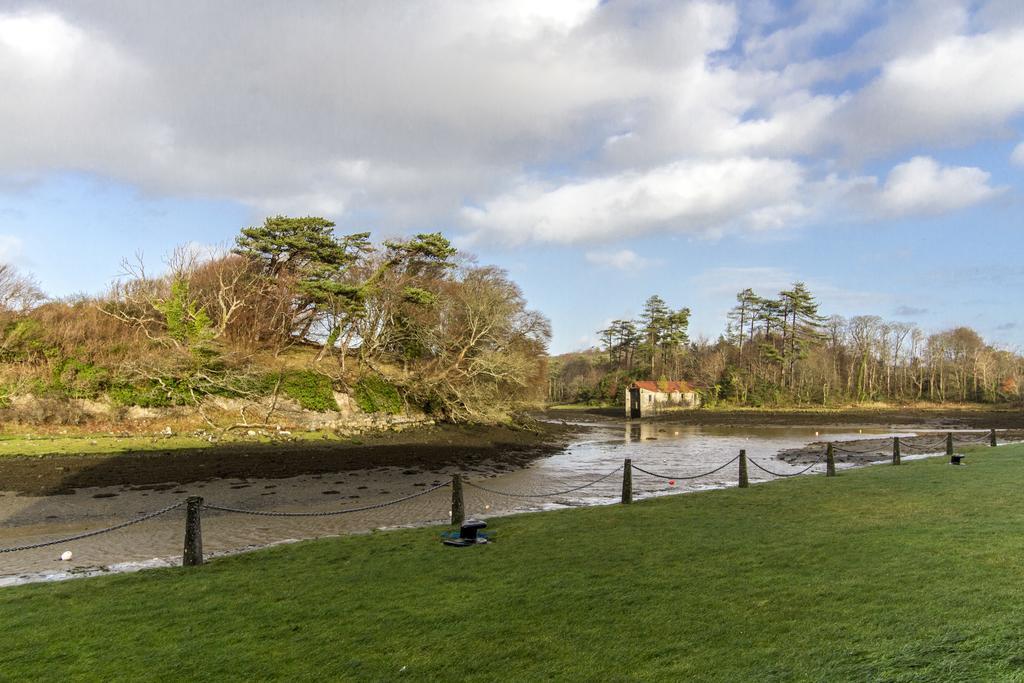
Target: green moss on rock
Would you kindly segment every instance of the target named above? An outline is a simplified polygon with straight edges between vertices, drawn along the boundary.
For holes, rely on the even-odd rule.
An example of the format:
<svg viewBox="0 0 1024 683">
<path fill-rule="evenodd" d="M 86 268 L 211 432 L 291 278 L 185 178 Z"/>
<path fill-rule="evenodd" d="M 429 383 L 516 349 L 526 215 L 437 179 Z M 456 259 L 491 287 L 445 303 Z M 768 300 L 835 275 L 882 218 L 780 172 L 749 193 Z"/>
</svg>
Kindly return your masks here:
<svg viewBox="0 0 1024 683">
<path fill-rule="evenodd" d="M 402 398 L 397 389 L 385 379 L 377 375 L 366 375 L 355 384 L 354 399 L 361 410 L 368 413 L 380 413 L 397 414 L 401 412 L 404 406 Z"/>
</svg>

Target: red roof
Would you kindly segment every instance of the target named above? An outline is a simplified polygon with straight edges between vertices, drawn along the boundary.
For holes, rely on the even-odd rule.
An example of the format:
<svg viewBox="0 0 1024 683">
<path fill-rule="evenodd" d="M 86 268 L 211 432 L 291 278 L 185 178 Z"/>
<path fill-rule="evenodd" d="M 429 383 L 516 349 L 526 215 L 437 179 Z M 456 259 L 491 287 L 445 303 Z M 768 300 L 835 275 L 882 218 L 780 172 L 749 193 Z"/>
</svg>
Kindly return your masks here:
<svg viewBox="0 0 1024 683">
<path fill-rule="evenodd" d="M 693 392 L 693 388 L 689 384 L 684 381 L 669 381 L 665 382 L 649 381 L 635 381 L 630 388 L 637 388 L 646 390 L 652 392 L 661 392 L 672 393 L 674 392 L 687 393 Z"/>
</svg>

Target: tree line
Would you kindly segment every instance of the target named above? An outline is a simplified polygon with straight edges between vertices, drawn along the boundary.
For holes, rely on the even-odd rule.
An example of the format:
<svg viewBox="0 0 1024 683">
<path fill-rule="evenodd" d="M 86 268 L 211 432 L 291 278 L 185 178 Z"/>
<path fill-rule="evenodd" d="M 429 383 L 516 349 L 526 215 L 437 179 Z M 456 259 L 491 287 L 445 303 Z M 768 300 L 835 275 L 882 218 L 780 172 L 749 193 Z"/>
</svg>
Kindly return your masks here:
<svg viewBox="0 0 1024 683">
<path fill-rule="evenodd" d="M 471 257 L 460 253 L 439 233 L 423 233 L 408 239 L 372 243 L 369 233 L 337 234 L 333 223 L 320 217 L 274 217 L 240 231 L 231 250 L 207 255 L 183 246 L 170 254 L 161 273 L 151 276 L 141 259 L 123 262 L 123 274 L 104 295 L 49 300 L 32 277 L 0 265 L 0 402 L 18 394 L 92 398 L 108 395 L 132 405 L 202 404 L 205 396 L 276 397 L 297 375 L 331 389 L 361 392 L 369 404 L 399 400 L 450 421 L 498 420 L 542 386 L 550 326 L 542 315 L 528 309 L 519 287 L 499 268 L 476 265 Z"/>
<path fill-rule="evenodd" d="M 728 312 L 726 328 L 716 340 L 687 340 L 686 330 L 690 309 L 682 308 L 673 314 L 658 295 L 649 298 L 638 321 L 617 320 L 598 333 L 601 343 L 594 351 L 567 355 L 554 362 L 548 384 L 549 401 L 621 401 L 625 384 L 638 379 L 687 379 L 701 391 L 707 404 L 730 403 L 741 405 L 831 404 L 878 401 L 1016 402 L 1024 398 L 1024 358 L 1016 353 L 989 345 L 976 331 L 964 326 L 929 334 L 913 323 L 887 321 L 875 315 L 845 317 L 822 315 L 816 298 L 804 283 L 798 282 L 774 296 L 761 296 L 748 287 L 737 294 L 735 306 Z M 671 315 L 680 315 L 675 325 L 669 322 Z"/>
</svg>

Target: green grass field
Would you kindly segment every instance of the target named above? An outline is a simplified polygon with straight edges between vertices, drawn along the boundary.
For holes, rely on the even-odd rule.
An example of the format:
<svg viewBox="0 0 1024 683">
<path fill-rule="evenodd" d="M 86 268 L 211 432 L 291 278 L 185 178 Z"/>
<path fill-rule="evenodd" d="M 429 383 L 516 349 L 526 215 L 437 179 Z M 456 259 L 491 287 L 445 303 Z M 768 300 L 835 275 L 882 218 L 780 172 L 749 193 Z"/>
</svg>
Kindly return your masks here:
<svg viewBox="0 0 1024 683">
<path fill-rule="evenodd" d="M 167 570 L 0 590 L 0 679 L 13 680 L 482 680 L 968 681 L 1024 679 L 1024 446 L 972 451 L 966 467 L 954 468 L 937 459 L 844 472 L 837 478 L 805 477 L 736 489 L 669 497 L 635 504 L 524 515 L 492 520 L 498 542 L 469 550 L 442 547 L 436 529 L 406 530 L 303 543 L 218 560 L 199 568 Z"/>
</svg>

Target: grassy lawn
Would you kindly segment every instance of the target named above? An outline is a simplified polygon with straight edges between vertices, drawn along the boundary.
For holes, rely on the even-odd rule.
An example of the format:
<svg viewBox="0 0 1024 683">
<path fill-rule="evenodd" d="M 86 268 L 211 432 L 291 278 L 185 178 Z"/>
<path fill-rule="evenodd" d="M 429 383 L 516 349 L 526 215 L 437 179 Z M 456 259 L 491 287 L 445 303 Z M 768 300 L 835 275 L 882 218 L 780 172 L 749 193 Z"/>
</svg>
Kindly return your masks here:
<svg viewBox="0 0 1024 683">
<path fill-rule="evenodd" d="M 844 472 L 836 478 L 809 477 L 617 506 L 525 515 L 492 520 L 499 539 L 491 546 L 463 549 L 441 547 L 435 529 L 406 530 L 299 544 L 219 560 L 193 570 L 177 569 L 0 590 L 0 680 L 282 679 L 287 680 L 799 680 L 1024 680 L 1024 446 L 975 450 L 966 467 L 954 468 L 937 459 Z"/>
</svg>

